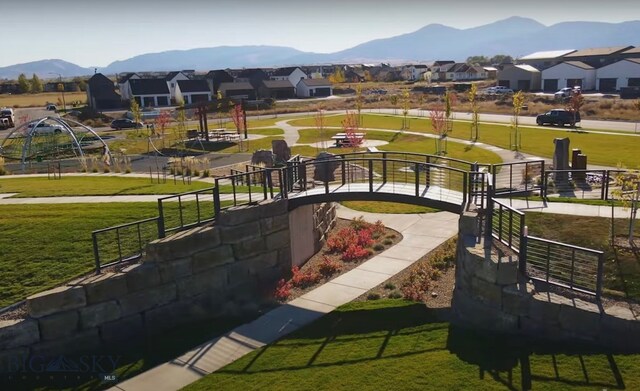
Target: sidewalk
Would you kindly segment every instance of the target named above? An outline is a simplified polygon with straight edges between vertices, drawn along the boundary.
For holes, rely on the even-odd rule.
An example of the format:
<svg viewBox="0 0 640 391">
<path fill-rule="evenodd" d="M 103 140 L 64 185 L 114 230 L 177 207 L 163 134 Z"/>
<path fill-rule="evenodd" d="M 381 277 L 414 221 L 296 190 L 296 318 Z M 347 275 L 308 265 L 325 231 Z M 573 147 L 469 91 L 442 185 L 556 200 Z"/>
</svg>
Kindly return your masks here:
<svg viewBox="0 0 640 391">
<path fill-rule="evenodd" d="M 497 199 L 502 203 L 525 212 L 536 212 L 568 215 L 600 217 L 611 218 L 612 212 L 611 206 L 586 205 L 582 204 L 555 202 L 549 202 L 528 200 L 516 199 Z M 615 218 L 630 218 L 630 208 L 614 207 Z"/>
<path fill-rule="evenodd" d="M 254 350 L 273 342 L 332 311 L 337 307 L 349 302 L 403 270 L 454 235 L 458 232 L 458 215 L 446 212 L 415 215 L 405 215 L 373 214 L 354 211 L 343 207 L 339 207 L 337 216 L 349 219 L 363 215 L 367 221 L 381 220 L 386 226 L 402 233 L 403 237 L 402 241 L 352 270 L 292 301 L 269 312 L 250 323 L 240 326 L 220 337 L 203 344 L 177 358 L 114 386 L 112 390 L 138 391 L 143 390 L 158 391 L 179 389 L 217 370 Z"/>
</svg>

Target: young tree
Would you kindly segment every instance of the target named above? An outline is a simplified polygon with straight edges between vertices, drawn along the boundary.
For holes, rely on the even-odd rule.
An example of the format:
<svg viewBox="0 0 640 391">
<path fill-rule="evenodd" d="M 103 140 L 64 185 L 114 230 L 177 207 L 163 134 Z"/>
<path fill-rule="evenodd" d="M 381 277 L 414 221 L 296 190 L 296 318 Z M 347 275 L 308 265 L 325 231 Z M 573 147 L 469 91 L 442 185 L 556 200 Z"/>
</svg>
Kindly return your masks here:
<svg viewBox="0 0 640 391">
<path fill-rule="evenodd" d="M 186 138 L 187 128 L 186 124 L 187 120 L 186 112 L 183 101 L 179 101 L 179 106 L 176 112 L 176 117 L 177 125 L 175 128 L 177 134 L 176 135 L 178 140 L 185 140 Z M 185 148 L 186 150 L 186 143 L 181 143 Z"/>
<path fill-rule="evenodd" d="M 239 148 L 241 152 L 245 150 L 245 143 L 243 142 L 242 133 L 244 132 L 245 120 L 245 113 L 240 104 L 235 104 L 230 112 L 231 119 L 236 127 L 239 139 Z"/>
<path fill-rule="evenodd" d="M 361 113 L 364 101 L 362 92 L 362 88 L 360 84 L 356 84 L 356 98 L 355 103 L 358 115 L 357 116 L 358 123 L 361 128 L 363 121 Z"/>
<path fill-rule="evenodd" d="M 20 74 L 18 78 L 18 91 L 21 93 L 26 93 L 30 92 L 31 88 L 31 86 L 29 82 L 24 74 Z"/>
<path fill-rule="evenodd" d="M 437 137 L 435 138 L 436 146 L 436 155 L 446 155 L 447 153 L 446 149 L 447 145 L 446 140 L 448 132 L 447 120 L 446 115 L 446 109 L 443 105 L 439 104 L 433 108 L 430 112 L 430 117 L 432 128 Z"/>
<path fill-rule="evenodd" d="M 472 118 L 471 125 L 471 131 L 470 140 L 474 142 L 478 140 L 479 136 L 479 110 L 477 90 L 477 84 L 472 84 L 468 94 L 468 98 L 471 105 Z"/>
<path fill-rule="evenodd" d="M 344 72 L 341 67 L 337 67 L 332 75 L 329 76 L 329 81 L 332 83 L 336 84 L 340 83 L 344 83 L 346 79 L 345 78 Z"/>
<path fill-rule="evenodd" d="M 364 73 L 364 80 L 365 82 L 369 82 L 373 81 L 373 76 L 372 76 L 370 71 L 369 70 L 365 70 Z"/>
<path fill-rule="evenodd" d="M 567 103 L 566 109 L 571 113 L 573 117 L 572 127 L 575 131 L 576 125 L 577 116 L 579 113 L 581 108 L 584 104 L 584 97 L 580 91 L 574 91 L 570 99 Z"/>
<path fill-rule="evenodd" d="M 614 177 L 614 181 L 616 188 L 612 190 L 612 194 L 613 198 L 622 201 L 623 207 L 626 208 L 630 207 L 630 218 L 628 232 L 628 237 L 629 243 L 633 243 L 634 235 L 635 221 L 637 217 L 637 211 L 639 206 L 640 196 L 640 170 L 634 170 L 632 171 L 626 171 L 619 173 Z M 612 219 L 612 230 L 615 222 Z"/>
<path fill-rule="evenodd" d="M 508 55 L 498 54 L 499 55 L 495 55 L 489 59 L 489 63 L 492 64 L 496 64 L 513 63 L 513 59 L 512 57 Z"/>
<path fill-rule="evenodd" d="M 30 82 L 31 88 L 31 93 L 39 93 L 43 92 L 43 85 L 41 81 L 38 76 L 34 73 Z"/>
<path fill-rule="evenodd" d="M 519 132 L 519 115 L 521 111 L 524 106 L 525 98 L 523 91 L 517 91 L 513 96 L 512 100 L 513 112 L 513 116 L 511 124 L 512 134 L 511 147 L 512 145 L 513 150 L 518 151 L 521 147 L 521 136 Z"/>
<path fill-rule="evenodd" d="M 358 121 L 355 113 L 347 111 L 345 119 L 342 122 L 342 126 L 343 130 L 346 135 L 347 142 L 346 145 L 351 148 L 355 152 L 360 148 L 364 141 L 364 133 L 360 132 Z"/>
<path fill-rule="evenodd" d="M 444 97 L 445 103 L 445 116 L 446 122 L 447 132 L 451 132 L 453 125 L 453 107 L 457 101 L 457 97 L 454 93 L 449 90 L 447 90 Z"/>
<path fill-rule="evenodd" d="M 394 115 L 398 114 L 397 113 L 398 96 L 396 95 L 391 95 L 389 99 L 390 99 L 390 103 L 392 104 L 394 111 Z"/>
<path fill-rule="evenodd" d="M 407 117 L 410 109 L 410 95 L 409 90 L 405 88 L 402 92 L 402 107 L 403 119 L 402 130 L 407 129 L 409 129 L 409 125 Z"/>
<path fill-rule="evenodd" d="M 165 131 L 167 126 L 171 119 L 169 112 L 165 110 L 166 111 L 161 111 L 160 115 L 155 119 L 155 128 L 159 130 L 159 135 L 161 136 L 162 140 L 162 147 L 164 150 L 165 146 Z"/>
<path fill-rule="evenodd" d="M 134 117 L 133 120 L 137 123 L 141 122 L 141 109 L 138 103 L 135 98 L 132 98 L 130 102 L 130 111 Z M 139 132 L 138 128 L 136 125 L 137 132 Z"/>
</svg>

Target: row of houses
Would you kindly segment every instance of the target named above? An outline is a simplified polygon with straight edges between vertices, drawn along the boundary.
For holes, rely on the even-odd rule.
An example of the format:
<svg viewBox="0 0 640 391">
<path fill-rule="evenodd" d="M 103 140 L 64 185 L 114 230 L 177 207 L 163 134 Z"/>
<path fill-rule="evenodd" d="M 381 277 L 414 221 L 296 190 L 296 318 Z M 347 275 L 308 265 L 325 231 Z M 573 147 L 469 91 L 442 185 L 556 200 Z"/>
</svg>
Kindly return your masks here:
<svg viewBox="0 0 640 391">
<path fill-rule="evenodd" d="M 87 101 L 92 108 L 100 110 L 121 108 L 132 100 L 136 100 L 142 107 L 157 107 L 173 105 L 179 102 L 191 104 L 210 101 L 218 95 L 235 100 L 280 99 L 319 97 L 325 97 L 333 94 L 333 87 L 329 80 L 322 78 L 312 78 L 298 67 L 289 67 L 266 71 L 262 69 L 215 70 L 199 76 L 192 71 L 177 71 L 161 74 L 126 73 L 118 76 L 116 83 L 100 73 L 96 73 L 87 81 Z"/>
<path fill-rule="evenodd" d="M 516 90 L 553 92 L 562 88 L 578 86 L 587 91 L 599 91 L 605 93 L 617 92 L 628 87 L 640 87 L 640 49 L 632 46 L 622 46 L 618 47 L 594 48 L 579 50 L 563 50 L 532 53 L 517 60 L 518 64 L 505 64 L 501 66 L 497 76 L 499 85 L 505 86 Z"/>
</svg>

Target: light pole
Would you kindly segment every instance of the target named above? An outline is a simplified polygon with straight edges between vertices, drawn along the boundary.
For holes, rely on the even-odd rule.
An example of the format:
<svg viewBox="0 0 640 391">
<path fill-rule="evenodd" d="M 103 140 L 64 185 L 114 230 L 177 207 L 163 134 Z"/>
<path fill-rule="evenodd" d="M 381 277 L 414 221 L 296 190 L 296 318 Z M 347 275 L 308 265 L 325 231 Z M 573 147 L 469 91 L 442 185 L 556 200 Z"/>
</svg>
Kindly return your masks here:
<svg viewBox="0 0 640 391">
<path fill-rule="evenodd" d="M 49 72 L 50 74 L 57 75 L 59 76 L 60 86 L 61 84 L 62 88 L 60 92 L 62 93 L 63 111 L 64 112 L 66 112 L 66 104 L 64 92 L 65 87 L 62 81 L 62 77 L 60 73 L 53 72 Z"/>
</svg>

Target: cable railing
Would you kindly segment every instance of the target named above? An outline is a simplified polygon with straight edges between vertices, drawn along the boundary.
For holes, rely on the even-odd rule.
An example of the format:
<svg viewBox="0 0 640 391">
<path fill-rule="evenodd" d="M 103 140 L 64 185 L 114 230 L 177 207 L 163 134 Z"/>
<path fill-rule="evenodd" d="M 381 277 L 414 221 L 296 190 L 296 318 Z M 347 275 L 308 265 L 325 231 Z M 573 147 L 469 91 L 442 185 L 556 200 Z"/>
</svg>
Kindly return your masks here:
<svg viewBox="0 0 640 391">
<path fill-rule="evenodd" d="M 100 274 L 102 269 L 120 264 L 137 260 L 141 257 L 144 249 L 149 242 L 159 238 L 159 217 L 154 217 L 103 229 L 92 231 L 92 239 L 96 274 Z"/>
<path fill-rule="evenodd" d="M 167 233 L 186 229 L 200 225 L 214 220 L 216 213 L 220 209 L 219 185 L 217 179 L 215 187 L 198 190 L 165 197 L 158 199 L 158 237 L 161 238 L 165 237 Z"/>
<path fill-rule="evenodd" d="M 543 190 L 543 197 L 547 198 L 551 196 L 588 199 L 611 200 L 612 196 L 611 192 L 614 188 L 616 175 L 626 171 L 620 170 L 603 170 L 569 169 L 567 170 L 547 170 L 543 178 L 542 188 Z"/>
</svg>

